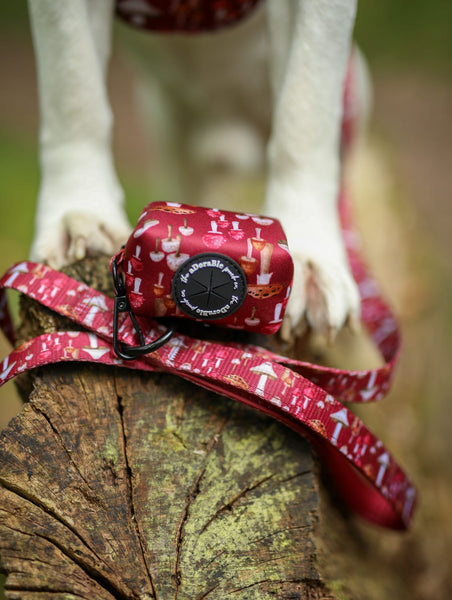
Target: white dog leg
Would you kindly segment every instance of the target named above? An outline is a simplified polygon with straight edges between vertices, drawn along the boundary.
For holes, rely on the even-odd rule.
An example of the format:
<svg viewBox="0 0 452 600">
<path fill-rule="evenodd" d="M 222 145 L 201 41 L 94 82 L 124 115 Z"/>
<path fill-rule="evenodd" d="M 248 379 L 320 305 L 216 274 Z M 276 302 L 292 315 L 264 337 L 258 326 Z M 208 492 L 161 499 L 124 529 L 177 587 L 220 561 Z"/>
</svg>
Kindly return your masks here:
<svg viewBox="0 0 452 600">
<path fill-rule="evenodd" d="M 265 213 L 278 216 L 284 225 L 295 264 L 295 278 L 287 313 L 288 318 L 283 329 L 285 336 L 305 318 L 312 327 L 331 336 L 349 320 L 356 322 L 359 315 L 359 295 L 348 266 L 337 213 L 337 201 L 340 173 L 339 144 L 343 87 L 349 53 L 356 6 L 356 0 L 269 0 L 270 18 L 279 12 L 279 27 L 270 23 L 274 76 L 274 102 L 273 129 L 269 146 L 269 176 Z M 287 27 L 287 14 L 291 20 L 291 28 Z"/>
<path fill-rule="evenodd" d="M 112 254 L 127 237 L 130 229 L 122 207 L 123 195 L 114 169 L 111 147 L 112 117 L 106 90 L 106 66 L 110 50 L 110 32 L 113 7 L 110 0 L 30 0 L 29 5 L 37 65 L 41 120 L 40 139 L 41 182 L 36 223 L 36 232 L 31 254 L 33 259 L 44 261 L 56 266 L 81 258 L 90 250 Z"/>
</svg>

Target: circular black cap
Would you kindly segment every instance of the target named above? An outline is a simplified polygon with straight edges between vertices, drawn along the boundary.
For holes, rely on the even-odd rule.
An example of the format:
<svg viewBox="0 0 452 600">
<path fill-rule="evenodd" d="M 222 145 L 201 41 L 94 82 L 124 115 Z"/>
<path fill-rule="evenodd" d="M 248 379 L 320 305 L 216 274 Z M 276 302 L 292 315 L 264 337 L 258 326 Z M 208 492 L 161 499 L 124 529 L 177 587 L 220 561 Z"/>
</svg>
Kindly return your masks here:
<svg viewBox="0 0 452 600">
<path fill-rule="evenodd" d="M 222 254 L 216 253 L 200 253 L 187 260 L 175 273 L 172 284 L 172 293 L 174 301 L 181 311 L 193 318 L 210 320 L 221 319 L 233 314 L 242 305 L 247 293 L 247 282 L 246 277 L 239 264 L 232 259 Z"/>
</svg>

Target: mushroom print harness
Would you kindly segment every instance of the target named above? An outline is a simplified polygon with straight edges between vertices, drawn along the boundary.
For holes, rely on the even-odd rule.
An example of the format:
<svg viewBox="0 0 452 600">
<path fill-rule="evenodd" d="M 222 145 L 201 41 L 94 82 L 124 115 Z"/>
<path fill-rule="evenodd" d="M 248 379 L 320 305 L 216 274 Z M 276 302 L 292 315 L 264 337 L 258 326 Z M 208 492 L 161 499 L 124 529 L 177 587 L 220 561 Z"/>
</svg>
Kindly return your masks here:
<svg viewBox="0 0 452 600">
<path fill-rule="evenodd" d="M 233 25 L 246 18 L 262 0 L 171 0 L 171 3 L 167 0 L 115 0 L 116 13 L 123 21 L 136 28 L 154 31 L 167 32 L 199 33 L 219 30 Z"/>
<path fill-rule="evenodd" d="M 200 386 L 248 405 L 280 421 L 310 441 L 337 492 L 350 509 L 371 522 L 394 529 L 409 528 L 416 502 L 416 492 L 411 482 L 382 443 L 344 403 L 365 403 L 381 399 L 388 391 L 399 352 L 399 334 L 397 324 L 359 254 L 359 240 L 352 226 L 348 204 L 343 196 L 339 202 L 343 233 L 352 272 L 360 290 L 362 321 L 385 362 L 380 368 L 361 371 L 345 371 L 288 358 L 255 345 L 209 341 L 194 338 L 165 327 L 161 319 L 177 323 L 180 318 L 236 329 L 272 334 L 279 329 L 290 292 L 293 265 L 282 228 L 275 219 L 170 203 L 151 203 L 143 212 L 126 245 L 111 261 L 116 294 L 113 299 L 57 271 L 39 263 L 22 262 L 12 266 L 0 280 L 0 326 L 13 344 L 15 338 L 7 308 L 5 289 L 15 289 L 81 326 L 84 330 L 47 333 L 23 344 L 5 358 L 0 368 L 0 385 L 27 369 L 69 361 L 92 362 L 152 372 L 169 372 Z"/>
</svg>

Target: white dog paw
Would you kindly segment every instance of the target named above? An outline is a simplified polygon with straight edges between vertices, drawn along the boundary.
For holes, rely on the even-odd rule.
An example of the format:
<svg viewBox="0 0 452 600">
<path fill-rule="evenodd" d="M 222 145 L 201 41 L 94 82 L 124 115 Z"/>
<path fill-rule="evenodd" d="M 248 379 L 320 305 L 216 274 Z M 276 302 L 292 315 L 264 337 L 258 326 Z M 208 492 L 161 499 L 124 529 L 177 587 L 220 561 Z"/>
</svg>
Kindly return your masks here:
<svg viewBox="0 0 452 600">
<path fill-rule="evenodd" d="M 312 330 L 325 336 L 329 341 L 333 340 L 339 330 L 347 324 L 354 330 L 359 329 L 360 309 L 360 299 L 357 287 L 346 262 L 330 259 L 324 256 L 309 257 L 296 252 L 293 256 L 294 262 L 294 281 L 281 333 L 283 339 L 289 340 L 294 336 L 304 331 L 308 325 Z"/>
<path fill-rule="evenodd" d="M 289 250 L 294 262 L 294 275 L 292 287 L 280 336 L 288 342 L 302 334 L 307 327 L 332 341 L 339 330 L 348 325 L 354 330 L 358 330 L 360 321 L 360 294 L 350 269 L 342 234 L 337 207 L 337 185 L 335 178 L 326 176 L 336 171 L 325 163 L 325 174 L 323 178 L 305 173 L 300 175 L 289 170 L 285 177 L 274 177 L 269 180 L 265 210 L 266 214 L 277 215 L 286 233 Z"/>
<path fill-rule="evenodd" d="M 288 341 L 301 334 L 307 327 L 332 341 L 340 329 L 347 325 L 354 331 L 359 330 L 360 316 L 360 297 L 357 285 L 351 273 L 340 233 L 336 228 L 330 229 L 328 236 L 321 227 L 316 231 L 316 227 L 303 233 L 303 228 L 296 236 L 287 231 L 289 246 L 294 263 L 294 279 L 285 317 L 281 331 L 282 338 Z"/>
<path fill-rule="evenodd" d="M 127 239 L 132 229 L 125 216 L 120 211 L 106 211 L 102 216 L 86 211 L 69 211 L 58 218 L 47 221 L 44 227 L 39 227 L 32 246 L 31 255 L 32 259 L 40 262 L 44 262 L 55 268 L 59 268 L 72 262 L 83 259 L 87 255 L 100 253 L 110 255 L 116 252 Z"/>
</svg>

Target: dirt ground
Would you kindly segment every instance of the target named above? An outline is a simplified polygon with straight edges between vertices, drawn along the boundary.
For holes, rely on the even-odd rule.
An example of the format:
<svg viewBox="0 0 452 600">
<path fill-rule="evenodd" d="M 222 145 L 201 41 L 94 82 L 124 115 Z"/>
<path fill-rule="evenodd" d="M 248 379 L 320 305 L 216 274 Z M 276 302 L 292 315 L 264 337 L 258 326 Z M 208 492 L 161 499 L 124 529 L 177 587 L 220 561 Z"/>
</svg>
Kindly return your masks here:
<svg viewBox="0 0 452 600">
<path fill-rule="evenodd" d="M 364 528 L 362 534 L 375 541 L 377 555 L 407 576 L 406 598 L 445 600 L 452 597 L 452 429 L 452 375 L 450 367 L 452 344 L 452 212 L 450 204 L 452 200 L 452 83 L 425 73 L 400 71 L 378 72 L 374 73 L 375 103 L 372 129 L 374 142 L 385 164 L 381 171 L 372 158 L 367 166 L 374 189 L 358 208 L 372 264 L 401 317 L 405 342 L 405 349 L 393 392 L 388 400 L 362 414 L 367 423 L 379 433 L 409 471 L 420 489 L 421 503 L 412 532 L 400 537 Z M 7 39 L 0 39 L 0 76 L 3 83 L 0 95 L 0 129 L 30 140 L 37 130 L 37 108 L 33 57 L 29 40 Z M 111 88 L 116 117 L 116 152 L 118 167 L 142 179 L 146 179 L 146 165 L 151 153 L 135 113 L 130 72 L 122 61 L 116 58 L 112 68 Z M 0 397 L 0 428 L 4 426 L 21 407 L 10 386 Z M 1 340 L 0 356 L 5 356 L 7 345 Z M 379 200 L 384 200 L 380 206 L 372 205 L 372 200 Z M 2 255 L 2 267 L 7 265 L 8 257 Z"/>
</svg>

